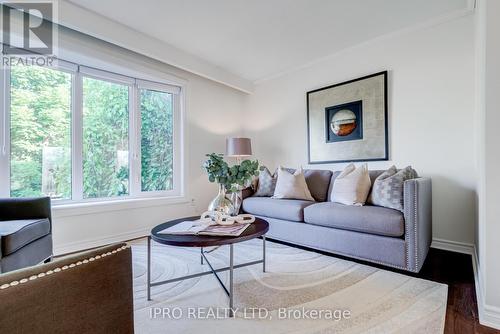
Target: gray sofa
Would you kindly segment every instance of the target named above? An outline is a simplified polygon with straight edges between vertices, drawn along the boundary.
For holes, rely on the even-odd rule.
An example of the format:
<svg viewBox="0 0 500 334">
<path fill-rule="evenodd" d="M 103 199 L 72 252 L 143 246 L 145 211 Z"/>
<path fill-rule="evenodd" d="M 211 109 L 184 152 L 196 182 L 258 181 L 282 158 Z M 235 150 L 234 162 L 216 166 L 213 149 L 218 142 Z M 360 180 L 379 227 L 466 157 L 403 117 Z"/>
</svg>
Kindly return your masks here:
<svg viewBox="0 0 500 334">
<path fill-rule="evenodd" d="M 335 179 L 340 173 L 326 170 L 304 170 L 306 181 L 315 202 L 299 200 L 275 199 L 268 197 L 254 197 L 247 192 L 242 204 L 243 211 L 268 220 L 270 227 L 267 237 L 274 239 L 332 253 L 346 256 L 413 272 L 419 272 L 423 264 L 429 249 L 432 237 L 432 192 L 430 179 L 421 177 L 405 181 L 404 188 L 404 212 L 392 209 L 370 205 L 360 206 L 348 206 L 331 202 L 329 200 L 331 189 Z M 371 184 L 384 171 L 370 171 Z"/>
</svg>

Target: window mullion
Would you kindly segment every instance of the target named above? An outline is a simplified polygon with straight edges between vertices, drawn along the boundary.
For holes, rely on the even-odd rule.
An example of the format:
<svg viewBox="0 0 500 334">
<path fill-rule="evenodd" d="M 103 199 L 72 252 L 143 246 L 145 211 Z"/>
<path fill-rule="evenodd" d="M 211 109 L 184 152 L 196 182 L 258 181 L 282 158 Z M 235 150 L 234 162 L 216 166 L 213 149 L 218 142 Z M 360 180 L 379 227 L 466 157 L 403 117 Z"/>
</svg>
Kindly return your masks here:
<svg viewBox="0 0 500 334">
<path fill-rule="evenodd" d="M 133 84 L 129 90 L 129 117 L 130 121 L 129 132 L 129 152 L 130 180 L 129 178 L 130 186 L 130 194 L 133 198 L 139 196 L 141 191 L 140 180 L 140 111 L 137 85 Z"/>
<path fill-rule="evenodd" d="M 0 197 L 10 197 L 10 69 L 6 66 L 2 65 L 1 70 L 0 97 L 4 104 L 0 113 L 0 128 L 1 132 L 0 145 Z"/>
<path fill-rule="evenodd" d="M 72 87 L 72 200 L 79 201 L 83 199 L 83 83 L 81 74 L 79 73 L 74 74 L 72 78 L 73 82 Z"/>
<path fill-rule="evenodd" d="M 182 112 L 181 114 L 182 106 L 181 95 L 177 94 L 173 96 L 174 101 L 173 108 L 173 191 L 178 195 L 185 192 L 183 188 L 184 183 L 184 179 L 183 166 L 182 164 L 185 160 L 183 156 L 184 152 L 182 150 L 183 145 L 182 144 L 183 139 L 182 126 Z"/>
</svg>

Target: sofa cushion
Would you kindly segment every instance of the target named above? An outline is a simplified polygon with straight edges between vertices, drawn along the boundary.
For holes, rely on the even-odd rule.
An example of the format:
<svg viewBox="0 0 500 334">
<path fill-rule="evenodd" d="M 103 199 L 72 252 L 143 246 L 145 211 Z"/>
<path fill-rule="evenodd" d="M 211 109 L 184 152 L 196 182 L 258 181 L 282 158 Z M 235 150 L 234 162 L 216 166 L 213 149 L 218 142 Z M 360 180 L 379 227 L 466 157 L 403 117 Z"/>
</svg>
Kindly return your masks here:
<svg viewBox="0 0 500 334">
<path fill-rule="evenodd" d="M 327 194 L 331 177 L 332 176 L 332 172 L 328 170 L 305 170 L 304 173 L 306 180 L 308 186 L 312 196 L 314 197 L 316 201 L 320 202 L 324 202 L 327 198 Z"/>
<path fill-rule="evenodd" d="M 1 253 L 4 256 L 13 253 L 19 249 L 33 241 L 38 239 L 50 233 L 50 221 L 46 218 L 41 219 L 32 219 L 18 220 L 0 221 L 0 237 Z"/>
<path fill-rule="evenodd" d="M 308 206 L 316 202 L 301 200 L 277 199 L 262 197 L 250 197 L 243 200 L 242 207 L 243 211 L 250 214 L 272 218 L 302 222 L 304 217 L 303 209 Z"/>
<path fill-rule="evenodd" d="M 308 188 L 312 196 L 315 200 L 319 202 L 323 202 L 327 200 L 328 192 L 332 175 L 332 171 L 328 170 L 323 170 L 305 169 L 304 174 Z M 285 168 L 292 173 L 294 173 L 296 169 Z"/>
<path fill-rule="evenodd" d="M 404 219 L 403 214 L 399 211 L 382 207 L 370 206 L 351 206 L 328 202 L 311 205 L 304 209 L 304 219 L 306 223 L 323 226 L 348 230 L 361 232 L 385 236 L 400 237 L 404 235 Z"/>
<path fill-rule="evenodd" d="M 386 171 L 384 170 L 370 170 L 369 173 L 371 181 L 372 185 L 378 177 Z"/>
</svg>

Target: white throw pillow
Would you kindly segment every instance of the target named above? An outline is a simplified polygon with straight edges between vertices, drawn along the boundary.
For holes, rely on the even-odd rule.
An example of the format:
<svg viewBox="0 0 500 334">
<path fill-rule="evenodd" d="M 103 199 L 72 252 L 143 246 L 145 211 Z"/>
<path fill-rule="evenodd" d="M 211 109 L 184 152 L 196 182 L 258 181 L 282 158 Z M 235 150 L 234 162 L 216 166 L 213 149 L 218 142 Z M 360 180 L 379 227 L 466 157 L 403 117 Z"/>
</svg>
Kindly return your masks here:
<svg viewBox="0 0 500 334">
<path fill-rule="evenodd" d="M 294 174 L 291 173 L 282 167 L 280 166 L 278 169 L 278 175 L 275 189 L 274 193 L 273 198 L 282 199 L 298 199 L 302 200 L 315 201 L 311 194 L 308 188 L 302 168 L 297 169 Z"/>
<path fill-rule="evenodd" d="M 331 201 L 347 205 L 356 205 L 360 206 L 364 205 L 370 192 L 371 184 L 367 164 L 364 164 L 356 168 L 353 164 L 349 164 L 335 180 L 331 192 Z"/>
</svg>

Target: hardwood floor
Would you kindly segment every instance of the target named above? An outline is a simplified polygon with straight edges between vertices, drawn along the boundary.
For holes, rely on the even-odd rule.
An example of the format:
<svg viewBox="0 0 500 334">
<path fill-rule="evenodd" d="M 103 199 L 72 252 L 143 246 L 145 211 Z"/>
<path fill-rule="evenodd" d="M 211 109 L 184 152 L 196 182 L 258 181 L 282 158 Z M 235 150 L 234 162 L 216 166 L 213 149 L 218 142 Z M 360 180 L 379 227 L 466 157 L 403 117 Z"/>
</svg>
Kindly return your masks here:
<svg viewBox="0 0 500 334">
<path fill-rule="evenodd" d="M 472 260 L 470 255 L 462 254 L 441 250 L 431 248 L 430 252 L 420 273 L 414 276 L 447 284 L 449 286 L 448 293 L 448 300 L 445 325 L 445 333 L 500 333 L 500 331 L 479 324 Z"/>
<path fill-rule="evenodd" d="M 470 255 L 463 254 L 431 248 L 424 264 L 421 270 L 418 274 L 414 274 L 363 261 L 356 260 L 351 258 L 335 255 L 337 257 L 400 273 L 411 276 L 443 283 L 448 285 L 448 298 L 444 333 L 482 333 L 480 334 L 500 333 L 500 331 L 481 325 L 479 323 L 472 259 Z M 332 256 L 332 254 L 326 252 L 318 251 L 271 239 L 272 241 Z"/>
</svg>

